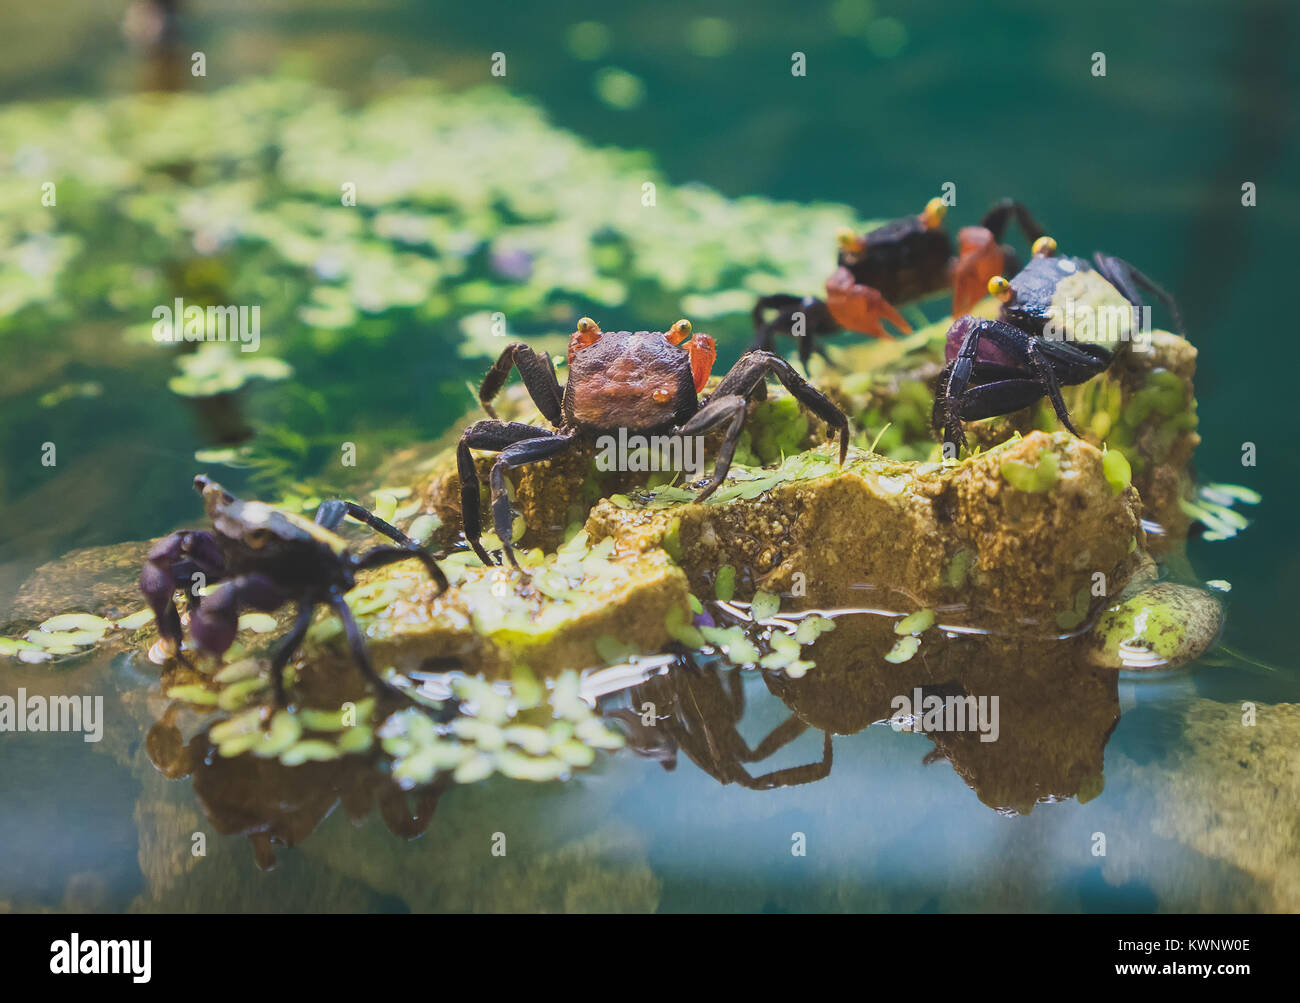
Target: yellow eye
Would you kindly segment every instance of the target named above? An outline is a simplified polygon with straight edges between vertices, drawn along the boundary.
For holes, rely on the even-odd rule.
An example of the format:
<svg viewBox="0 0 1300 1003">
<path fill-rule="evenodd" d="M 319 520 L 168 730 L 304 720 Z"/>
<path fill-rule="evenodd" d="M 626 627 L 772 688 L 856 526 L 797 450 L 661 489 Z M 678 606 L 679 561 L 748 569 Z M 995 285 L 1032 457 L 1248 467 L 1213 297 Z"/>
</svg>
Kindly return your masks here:
<svg viewBox="0 0 1300 1003">
<path fill-rule="evenodd" d="M 928 202 L 921 215 L 922 220 L 928 228 L 933 229 L 939 226 L 946 214 L 947 206 L 941 198 L 935 197 Z"/>
<path fill-rule="evenodd" d="M 853 252 L 860 250 L 861 244 L 859 236 L 850 228 L 840 228 L 837 232 L 837 243 L 842 251 Z"/>
<path fill-rule="evenodd" d="M 245 534 L 244 539 L 245 543 L 250 547 L 254 549 L 261 549 L 270 539 L 272 534 L 266 528 L 260 528 L 249 531 Z"/>
<path fill-rule="evenodd" d="M 1055 254 L 1057 250 L 1057 243 L 1052 237 L 1044 235 L 1038 238 L 1032 245 L 1032 253 L 1035 255 L 1051 256 Z"/>
<path fill-rule="evenodd" d="M 987 287 L 989 294 L 1000 299 L 1006 299 L 1010 294 L 1010 283 L 1004 276 L 995 276 L 989 280 Z"/>
<path fill-rule="evenodd" d="M 599 331 L 599 327 L 594 320 L 588 317 L 583 317 L 578 320 L 577 325 L 577 331 L 583 333 L 594 333 Z"/>
<path fill-rule="evenodd" d="M 689 336 L 692 331 L 692 325 L 690 321 L 686 319 L 681 319 L 673 325 L 673 330 L 685 337 Z"/>
</svg>

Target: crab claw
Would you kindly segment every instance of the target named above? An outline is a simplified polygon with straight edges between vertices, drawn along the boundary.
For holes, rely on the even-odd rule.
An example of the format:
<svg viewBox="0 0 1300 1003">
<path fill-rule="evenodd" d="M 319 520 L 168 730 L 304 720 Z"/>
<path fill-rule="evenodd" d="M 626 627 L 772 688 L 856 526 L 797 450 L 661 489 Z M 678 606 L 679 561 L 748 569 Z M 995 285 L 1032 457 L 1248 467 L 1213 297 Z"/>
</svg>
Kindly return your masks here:
<svg viewBox="0 0 1300 1003">
<path fill-rule="evenodd" d="M 906 320 L 884 297 L 879 291 L 869 286 L 858 284 L 849 268 L 839 267 L 826 282 L 827 305 L 835 321 L 846 329 L 882 338 L 894 338 L 883 326 L 882 320 L 887 321 L 904 334 L 910 334 L 913 328 Z"/>
<path fill-rule="evenodd" d="M 978 226 L 963 227 L 958 233 L 959 256 L 953 267 L 952 279 L 953 295 L 953 316 L 959 317 L 969 312 L 986 294 L 989 280 L 1002 273 L 1004 266 L 1004 256 L 1001 248 L 988 229 Z"/>
<path fill-rule="evenodd" d="M 190 615 L 190 632 L 198 649 L 219 656 L 232 646 L 237 632 L 238 616 L 238 592 L 232 581 L 219 585 L 204 597 Z"/>
<path fill-rule="evenodd" d="M 184 533 L 176 533 L 160 541 L 150 550 L 139 579 L 139 587 L 154 615 L 160 636 L 167 644 L 169 651 L 177 651 L 182 641 L 182 629 L 178 611 L 174 602 L 175 578 L 172 568 L 175 562 L 181 559 L 185 540 Z"/>
<path fill-rule="evenodd" d="M 690 361 L 695 389 L 697 393 L 702 391 L 709 378 L 717 354 L 715 341 L 713 337 L 704 333 L 694 332 L 690 320 L 682 319 L 675 322 L 665 336 L 672 345 L 680 345 L 690 337 L 690 342 L 685 345 Z"/>
<path fill-rule="evenodd" d="M 697 394 L 702 392 L 707 383 L 717 356 L 716 344 L 714 338 L 708 334 L 696 333 L 687 348 L 690 359 L 695 390 Z"/>
<path fill-rule="evenodd" d="M 233 644 L 238 628 L 240 606 L 249 606 L 269 613 L 284 602 L 284 595 L 272 580 L 261 574 L 248 574 L 222 582 L 202 597 L 197 606 L 190 615 L 190 632 L 196 644 L 201 650 L 217 655 L 223 654 Z"/>
</svg>

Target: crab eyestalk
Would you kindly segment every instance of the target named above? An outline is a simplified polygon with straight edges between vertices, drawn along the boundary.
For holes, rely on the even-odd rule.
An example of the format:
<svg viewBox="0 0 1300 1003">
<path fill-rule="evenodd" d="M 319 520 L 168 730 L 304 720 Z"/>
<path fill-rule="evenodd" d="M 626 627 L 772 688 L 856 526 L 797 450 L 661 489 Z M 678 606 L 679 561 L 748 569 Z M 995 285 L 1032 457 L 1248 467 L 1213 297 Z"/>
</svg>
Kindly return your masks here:
<svg viewBox="0 0 1300 1003">
<path fill-rule="evenodd" d="M 861 252 L 866 244 L 863 237 L 850 228 L 844 227 L 837 231 L 836 238 L 839 249 L 842 253 L 856 254 Z"/>
<path fill-rule="evenodd" d="M 571 336 L 568 349 L 568 360 L 571 365 L 574 355 L 595 343 L 601 336 L 602 332 L 598 324 L 592 319 L 588 317 L 582 317 L 577 323 L 575 331 Z"/>
<path fill-rule="evenodd" d="M 931 198 L 919 216 L 923 224 L 927 229 L 937 229 L 942 223 L 948 207 L 940 197 Z"/>
<path fill-rule="evenodd" d="M 1034 256 L 1054 256 L 1057 251 L 1057 242 L 1050 236 L 1044 235 L 1035 240 L 1031 249 Z"/>
<path fill-rule="evenodd" d="M 1004 303 L 1010 303 L 1014 298 L 1014 292 L 1008 279 L 1001 275 L 997 275 L 990 279 L 987 286 L 989 294 Z"/>
</svg>

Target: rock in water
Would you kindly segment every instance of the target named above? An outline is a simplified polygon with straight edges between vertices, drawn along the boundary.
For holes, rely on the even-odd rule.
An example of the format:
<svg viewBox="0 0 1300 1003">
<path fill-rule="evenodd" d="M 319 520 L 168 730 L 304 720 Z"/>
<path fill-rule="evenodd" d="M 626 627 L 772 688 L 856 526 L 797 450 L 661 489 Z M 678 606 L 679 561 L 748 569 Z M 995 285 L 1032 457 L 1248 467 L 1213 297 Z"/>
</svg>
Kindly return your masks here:
<svg viewBox="0 0 1300 1003">
<path fill-rule="evenodd" d="M 1153 584 L 1105 610 L 1090 633 L 1086 659 L 1099 667 L 1135 672 L 1161 672 L 1175 669 L 1197 658 L 1215 642 L 1223 623 L 1223 610 L 1218 600 L 1209 593 L 1199 589 L 1167 582 Z"/>
</svg>

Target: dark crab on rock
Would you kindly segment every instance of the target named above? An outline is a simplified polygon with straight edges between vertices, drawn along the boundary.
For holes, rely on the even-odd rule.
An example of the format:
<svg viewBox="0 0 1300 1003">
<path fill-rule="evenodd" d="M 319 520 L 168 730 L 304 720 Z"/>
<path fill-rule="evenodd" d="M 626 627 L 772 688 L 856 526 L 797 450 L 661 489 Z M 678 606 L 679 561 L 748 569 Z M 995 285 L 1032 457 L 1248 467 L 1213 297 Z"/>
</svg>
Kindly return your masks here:
<svg viewBox="0 0 1300 1003">
<path fill-rule="evenodd" d="M 931 422 L 955 452 L 966 444 L 962 422 L 1010 414 L 1047 397 L 1062 425 L 1077 436 L 1059 388 L 1084 383 L 1108 368 L 1120 352 L 1142 347 L 1143 332 L 1137 318 L 1144 307 L 1142 289 L 1154 294 L 1169 311 L 1181 335 L 1183 322 L 1172 296 L 1127 261 L 1099 252 L 1094 255 L 1095 268 L 1082 258 L 1057 255 L 1057 241 L 1046 235 L 1035 240 L 1032 260 L 1010 280 L 1000 275 L 989 279 L 988 291 L 1003 302 L 995 321 L 968 315 L 957 318 L 947 333 L 946 366 L 938 378 Z"/>
<path fill-rule="evenodd" d="M 581 442 L 620 431 L 676 437 L 700 435 L 727 424 L 712 474 L 698 491 L 697 500 L 708 498 L 725 479 L 744 426 L 749 400 L 763 398 L 767 376 L 775 376 L 797 400 L 840 434 L 840 463 L 847 455 L 848 421 L 844 413 L 778 355 L 758 350 L 745 353 L 706 398 L 700 399 L 717 353 L 711 336 L 692 332 L 690 321 L 680 320 L 666 332 L 603 332 L 590 318 L 582 318 L 568 343 L 569 380 L 561 387 L 551 358 L 521 343 L 508 345 L 484 378 L 478 397 L 491 419 L 474 423 L 464 431 L 457 448 L 462 520 L 467 541 L 484 564 L 494 563 L 481 543 L 480 486 L 471 449 L 489 450 L 500 454 L 490 473 L 491 504 L 495 529 L 507 560 L 518 569 L 511 541 L 512 515 L 504 477 L 509 469 L 555 457 Z M 497 419 L 490 403 L 516 367 L 532 400 L 554 429 Z"/>
<path fill-rule="evenodd" d="M 885 321 L 906 335 L 913 329 L 896 308 L 951 288 L 955 317 L 967 312 L 985 295 L 986 284 L 993 276 L 1016 271 L 1018 264 L 1014 250 L 1003 242 L 1009 224 L 1014 220 L 1029 242 L 1041 237 L 1042 228 L 1021 204 L 1006 198 L 987 211 L 978 225 L 963 227 L 958 233 L 956 248 L 943 223 L 947 207 L 942 199 L 932 198 L 921 213 L 893 220 L 863 235 L 847 229 L 840 231 L 837 267 L 826 281 L 826 300 L 783 293 L 762 297 L 752 311 L 757 348 L 771 349 L 777 332 L 798 336 L 800 360 L 806 365 L 814 351 L 819 351 L 817 337 L 844 329 L 880 338 L 892 337 L 883 325 Z"/>
<path fill-rule="evenodd" d="M 196 476 L 194 486 L 202 496 L 213 531 L 181 531 L 164 538 L 151 549 L 140 577 L 140 588 L 154 612 L 161 638 L 175 652 L 184 640 L 175 594 L 179 589 L 188 595 L 189 631 L 199 650 L 220 656 L 234 643 L 241 607 L 270 612 L 293 600 L 298 605 L 294 626 L 272 656 L 271 671 L 276 708 L 286 706 L 283 669 L 306 634 L 316 607 L 326 603 L 342 622 L 351 651 L 360 670 L 373 684 L 404 698 L 404 694 L 385 683 L 370 663 L 361 632 L 344 598 L 360 572 L 410 559 L 420 560 L 441 591 L 447 588 L 447 579 L 430 554 L 395 527 L 353 502 L 332 499 L 321 504 L 312 521 L 257 501 L 241 501 L 205 475 Z M 355 554 L 346 540 L 333 531 L 348 515 L 394 541 Z"/>
</svg>

